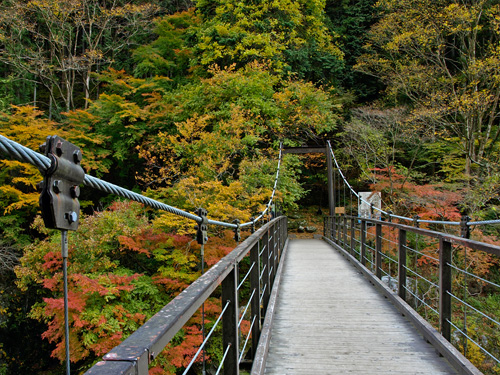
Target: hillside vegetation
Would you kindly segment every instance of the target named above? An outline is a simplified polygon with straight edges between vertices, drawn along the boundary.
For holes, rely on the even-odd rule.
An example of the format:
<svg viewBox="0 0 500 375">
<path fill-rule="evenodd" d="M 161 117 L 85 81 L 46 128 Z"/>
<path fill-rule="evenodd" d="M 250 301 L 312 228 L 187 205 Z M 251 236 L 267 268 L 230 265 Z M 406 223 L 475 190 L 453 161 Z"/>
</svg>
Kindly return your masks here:
<svg viewBox="0 0 500 375">
<path fill-rule="evenodd" d="M 419 0 L 257 1 L 209 0 L 187 1 L 2 0 L 0 18 L 0 133 L 36 151 L 47 136 L 57 134 L 82 148 L 85 172 L 191 212 L 204 206 L 213 220 L 248 220 L 263 210 L 271 195 L 280 146 L 323 145 L 330 140 L 352 186 L 382 191 L 383 208 L 408 217 L 417 214 L 426 219 L 458 221 L 463 214 L 478 220 L 499 218 L 500 96 L 500 5 L 494 0 Z M 82 188 L 80 230 L 70 237 L 70 291 L 71 357 L 75 373 L 83 373 L 105 353 L 114 347 L 201 274 L 192 222 Z M 45 229 L 39 216 L 37 184 L 41 179 L 37 168 L 7 159 L 0 159 L 0 374 L 61 374 L 64 355 L 62 316 L 62 269 L 58 232 Z M 277 199 L 284 212 L 296 211 L 301 205 L 326 205 L 325 161 L 316 156 L 286 155 L 283 160 Z M 153 365 L 151 373 L 176 373 L 188 364 L 202 338 L 197 315 Z M 214 227 L 206 251 L 207 267 L 214 264 L 234 247 L 232 235 Z M 472 235 L 497 242 L 499 233 L 495 228 Z M 208 319 L 221 311 L 215 301 L 206 305 Z M 491 259 L 481 265 L 486 273 L 498 267 L 498 261 Z M 215 349 L 208 354 L 215 362 L 220 354 Z"/>
</svg>

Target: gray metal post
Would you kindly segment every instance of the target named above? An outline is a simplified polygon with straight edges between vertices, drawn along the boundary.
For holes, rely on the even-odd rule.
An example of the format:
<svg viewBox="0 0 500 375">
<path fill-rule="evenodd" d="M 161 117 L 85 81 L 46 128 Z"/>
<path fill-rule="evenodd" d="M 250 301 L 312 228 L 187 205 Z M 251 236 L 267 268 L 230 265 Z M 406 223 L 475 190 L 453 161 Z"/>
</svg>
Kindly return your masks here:
<svg viewBox="0 0 500 375">
<path fill-rule="evenodd" d="M 361 219 L 361 235 L 360 233 L 361 239 L 360 238 L 361 243 L 361 262 L 363 266 L 366 266 L 366 221 L 363 219 Z"/>
<path fill-rule="evenodd" d="M 461 218 L 460 224 L 461 232 L 461 237 L 464 238 L 469 239 L 470 237 L 470 227 L 468 224 L 469 220 L 470 222 L 470 217 L 466 215 L 463 215 Z"/>
<path fill-rule="evenodd" d="M 440 241 L 440 264 L 439 262 L 440 270 L 440 307 L 439 311 L 440 315 L 440 327 L 442 336 L 449 341 L 451 340 L 451 323 L 450 325 L 452 310 L 452 298 L 450 294 L 452 290 L 452 270 L 450 266 L 452 259 L 452 243 L 441 238 Z"/>
<path fill-rule="evenodd" d="M 237 276 L 237 262 L 233 269 L 222 282 L 222 305 L 224 306 L 229 301 L 229 305 L 223 317 L 223 348 L 229 347 L 228 353 L 224 363 L 224 375 L 239 375 L 239 340 L 238 317 L 239 310 L 238 305 L 237 287 L 238 283 Z"/>
<path fill-rule="evenodd" d="M 275 257 L 275 237 L 276 237 L 275 233 L 274 224 L 270 229 L 269 228 L 270 232 L 268 243 L 269 249 L 269 258 L 270 256 L 269 262 L 270 270 L 269 268 L 270 276 L 270 287 L 274 284 L 274 280 L 276 272 Z"/>
<path fill-rule="evenodd" d="M 351 255 L 355 256 L 354 246 L 355 248 L 355 219 L 353 218 L 350 219 L 351 230 L 350 247 L 350 251 Z"/>
<path fill-rule="evenodd" d="M 255 318 L 255 323 L 253 324 L 251 333 L 252 337 L 252 353 L 254 357 L 257 349 L 260 334 L 261 316 L 260 303 L 259 299 L 261 291 L 260 286 L 260 261 L 259 257 L 260 245 L 260 240 L 252 248 L 250 251 L 250 260 L 253 267 L 250 273 L 250 279 L 251 291 L 254 293 L 251 304 L 251 310 L 252 322 Z"/>
<path fill-rule="evenodd" d="M 64 292 L 64 309 L 65 331 L 65 344 L 66 366 L 66 371 L 67 375 L 71 374 L 70 373 L 70 361 L 69 330 L 69 325 L 68 302 L 68 275 L 67 271 L 68 249 L 68 230 L 61 230 L 61 246 L 63 262 L 63 272 Z"/>
<path fill-rule="evenodd" d="M 399 228 L 398 252 L 398 294 L 401 299 L 406 300 L 406 281 L 407 273 L 406 267 L 407 253 L 406 249 L 407 239 L 407 234 L 406 230 Z"/>
<path fill-rule="evenodd" d="M 342 217 L 343 219 L 343 244 L 342 244 L 344 249 L 347 250 L 347 218 L 344 213 Z"/>
<path fill-rule="evenodd" d="M 382 262 L 382 228 L 381 224 L 377 223 L 376 226 L 376 243 L 375 250 L 376 248 L 375 255 L 375 273 L 377 278 L 381 279 L 382 275 L 382 268 L 381 270 Z"/>
<path fill-rule="evenodd" d="M 327 165 L 328 185 L 328 192 L 329 212 L 330 216 L 336 215 L 335 214 L 335 196 L 334 192 L 333 173 L 333 162 L 330 147 L 327 147 L 326 150 Z"/>
<path fill-rule="evenodd" d="M 269 269 L 270 271 L 269 253 L 270 255 L 269 246 L 269 239 L 268 241 L 269 233 L 268 229 L 264 234 L 262 238 L 262 245 L 263 249 L 262 254 L 262 268 L 263 272 L 262 276 L 263 294 L 263 311 L 267 311 L 267 308 L 270 296 L 271 284 L 270 274 Z"/>
</svg>

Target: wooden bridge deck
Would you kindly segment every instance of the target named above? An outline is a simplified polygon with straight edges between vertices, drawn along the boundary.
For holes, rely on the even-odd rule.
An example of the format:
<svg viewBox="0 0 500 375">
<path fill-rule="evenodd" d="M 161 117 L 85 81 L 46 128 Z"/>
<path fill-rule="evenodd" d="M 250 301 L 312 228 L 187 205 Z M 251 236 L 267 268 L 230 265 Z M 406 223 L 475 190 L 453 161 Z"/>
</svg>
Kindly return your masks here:
<svg viewBox="0 0 500 375">
<path fill-rule="evenodd" d="M 367 280 L 340 254 L 322 240 L 291 240 L 285 261 L 277 303 L 265 373 L 278 375 L 297 374 L 451 374 L 458 373 L 418 333 L 411 323 L 404 318 L 389 301 L 379 294 Z"/>
</svg>

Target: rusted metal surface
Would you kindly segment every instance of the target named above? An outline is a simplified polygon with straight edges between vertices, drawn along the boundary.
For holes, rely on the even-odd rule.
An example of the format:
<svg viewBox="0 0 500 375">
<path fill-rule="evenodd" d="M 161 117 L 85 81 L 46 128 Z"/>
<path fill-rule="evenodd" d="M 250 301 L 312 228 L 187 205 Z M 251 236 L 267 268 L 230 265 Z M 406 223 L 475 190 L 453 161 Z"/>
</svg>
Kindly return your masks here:
<svg viewBox="0 0 500 375">
<path fill-rule="evenodd" d="M 49 136 L 44 144 L 40 146 L 41 150 L 50 158 L 51 162 L 50 168 L 46 170 L 43 181 L 39 186 L 41 193 L 39 201 L 44 222 L 47 228 L 66 230 L 77 230 L 80 211 L 80 205 L 78 199 L 80 192 L 79 186 L 84 180 L 85 174 L 80 164 L 82 157 L 80 149 L 74 145 L 57 136 Z"/>
</svg>

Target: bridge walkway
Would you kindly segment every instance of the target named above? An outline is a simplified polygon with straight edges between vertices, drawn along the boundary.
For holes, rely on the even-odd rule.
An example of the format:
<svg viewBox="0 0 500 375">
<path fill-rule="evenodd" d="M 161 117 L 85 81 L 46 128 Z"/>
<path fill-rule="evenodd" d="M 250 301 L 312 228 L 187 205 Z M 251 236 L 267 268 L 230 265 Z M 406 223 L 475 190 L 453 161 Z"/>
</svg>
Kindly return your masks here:
<svg viewBox="0 0 500 375">
<path fill-rule="evenodd" d="M 291 374 L 451 374 L 457 373 L 444 358 L 439 356 L 433 347 L 420 336 L 412 324 L 401 315 L 391 303 L 380 294 L 375 289 L 343 256 L 322 240 L 312 239 L 295 239 L 290 241 L 283 269 L 266 365 L 266 374 L 286 375 Z"/>
</svg>

